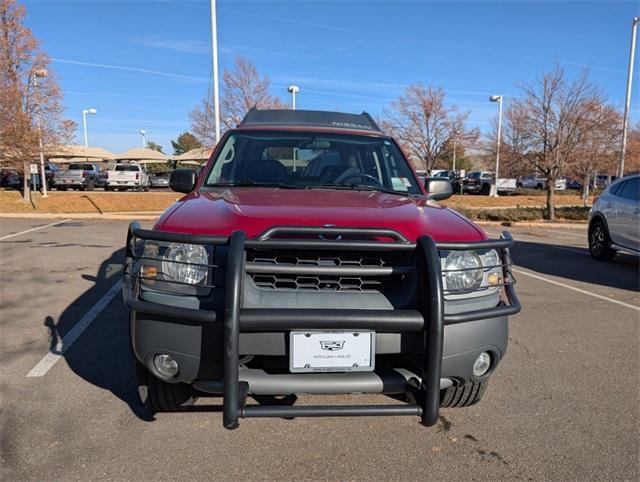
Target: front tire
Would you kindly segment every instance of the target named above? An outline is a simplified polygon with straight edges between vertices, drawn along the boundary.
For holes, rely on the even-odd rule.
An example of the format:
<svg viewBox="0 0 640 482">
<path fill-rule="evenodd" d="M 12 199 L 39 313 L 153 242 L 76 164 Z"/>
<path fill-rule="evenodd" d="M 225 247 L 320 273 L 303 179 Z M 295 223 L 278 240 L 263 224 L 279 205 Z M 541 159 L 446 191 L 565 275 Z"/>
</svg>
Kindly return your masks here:
<svg viewBox="0 0 640 482">
<path fill-rule="evenodd" d="M 197 399 L 196 393 L 192 386 L 184 383 L 167 383 L 158 379 L 152 374 L 136 359 L 136 377 L 139 396 L 142 403 L 150 410 L 155 413 L 160 412 L 171 412 L 186 411 L 194 404 Z"/>
<path fill-rule="evenodd" d="M 611 240 L 605 223 L 601 219 L 596 219 L 589 225 L 589 251 L 592 258 L 599 261 L 609 261 L 615 256 L 616 252 L 615 250 L 611 248 Z"/>
<path fill-rule="evenodd" d="M 440 408 L 446 408 L 465 407 L 473 405 L 480 401 L 485 391 L 488 384 L 488 379 L 476 381 L 469 381 L 462 385 L 456 386 L 452 386 L 440 391 Z"/>
</svg>

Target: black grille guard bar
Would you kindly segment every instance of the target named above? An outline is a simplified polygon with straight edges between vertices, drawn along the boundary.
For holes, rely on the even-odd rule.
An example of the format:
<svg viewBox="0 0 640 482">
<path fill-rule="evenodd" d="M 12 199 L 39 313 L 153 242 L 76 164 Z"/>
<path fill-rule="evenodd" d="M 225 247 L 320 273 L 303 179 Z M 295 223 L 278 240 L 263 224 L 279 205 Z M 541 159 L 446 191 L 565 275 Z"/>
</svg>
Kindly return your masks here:
<svg viewBox="0 0 640 482">
<path fill-rule="evenodd" d="M 332 239 L 269 239 L 270 235 L 289 233 L 288 228 L 270 230 L 258 239 L 248 240 L 244 232 L 236 231 L 230 236 L 201 236 L 141 229 L 139 222 L 131 222 L 127 236 L 123 294 L 125 304 L 132 310 L 159 316 L 197 322 L 212 322 L 216 320 L 215 312 L 168 306 L 139 300 L 134 271 L 136 239 L 208 245 L 225 245 L 229 247 L 227 264 L 224 324 L 224 369 L 223 424 L 228 429 L 237 428 L 242 417 L 262 417 L 419 415 L 424 425 L 433 426 L 438 420 L 444 325 L 514 314 L 521 310 L 512 282 L 504 285 L 508 304 L 502 303 L 494 308 L 458 314 L 444 315 L 444 294 L 439 250 L 500 249 L 506 276 L 512 277 L 510 270 L 511 261 L 509 249 L 513 244 L 513 238 L 505 231 L 501 239 L 467 243 L 435 243 L 430 236 L 421 236 L 414 245 L 398 234 L 394 235 L 388 230 L 367 230 L 366 235 L 392 238 L 397 242 L 385 242 Z M 313 407 L 245 406 L 248 388 L 245 382 L 239 382 L 239 336 L 241 331 L 257 331 L 303 329 L 336 329 L 371 329 L 376 331 L 397 333 L 405 331 L 422 332 L 424 341 L 424 371 L 421 384 L 415 391 L 417 404 L 400 408 L 394 405 L 386 406 Z M 262 248 L 266 247 L 393 251 L 415 250 L 417 256 L 419 305 L 416 310 L 300 310 L 280 309 L 260 310 L 242 309 L 243 281 L 246 270 L 244 253 L 247 248 Z M 345 231 L 333 230 L 329 235 L 338 236 Z M 318 230 L 309 229 L 309 233 L 317 234 Z"/>
</svg>

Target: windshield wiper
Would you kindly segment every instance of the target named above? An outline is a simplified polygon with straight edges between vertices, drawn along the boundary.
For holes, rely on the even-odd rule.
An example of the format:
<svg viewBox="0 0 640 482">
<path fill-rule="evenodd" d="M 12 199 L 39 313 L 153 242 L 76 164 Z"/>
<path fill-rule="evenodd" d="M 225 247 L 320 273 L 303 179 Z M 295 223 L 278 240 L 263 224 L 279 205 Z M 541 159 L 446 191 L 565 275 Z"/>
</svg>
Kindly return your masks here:
<svg viewBox="0 0 640 482">
<path fill-rule="evenodd" d="M 309 185 L 305 186 L 305 189 L 311 189 L 315 188 L 324 189 L 348 190 L 359 191 L 374 191 L 397 195 L 407 196 L 411 193 L 397 191 L 380 186 L 369 185 L 365 184 L 350 183 L 348 184 L 327 184 Z"/>
<path fill-rule="evenodd" d="M 269 187 L 287 189 L 302 189 L 302 187 L 283 183 L 267 182 L 259 182 L 247 180 L 231 183 L 226 183 L 210 184 L 205 187 Z"/>
</svg>

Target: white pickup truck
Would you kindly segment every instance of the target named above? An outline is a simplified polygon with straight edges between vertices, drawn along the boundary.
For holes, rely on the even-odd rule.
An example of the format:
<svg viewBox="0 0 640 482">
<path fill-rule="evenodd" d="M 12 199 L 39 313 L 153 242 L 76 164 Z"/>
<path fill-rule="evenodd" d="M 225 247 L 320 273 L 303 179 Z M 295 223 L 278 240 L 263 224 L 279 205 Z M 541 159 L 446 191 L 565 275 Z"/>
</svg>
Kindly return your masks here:
<svg viewBox="0 0 640 482">
<path fill-rule="evenodd" d="M 121 163 L 116 165 L 108 171 L 107 184 L 105 189 L 109 191 L 114 190 L 119 190 L 134 189 L 140 191 L 148 191 L 150 186 L 150 180 L 148 176 L 141 165 L 136 163 Z"/>
</svg>

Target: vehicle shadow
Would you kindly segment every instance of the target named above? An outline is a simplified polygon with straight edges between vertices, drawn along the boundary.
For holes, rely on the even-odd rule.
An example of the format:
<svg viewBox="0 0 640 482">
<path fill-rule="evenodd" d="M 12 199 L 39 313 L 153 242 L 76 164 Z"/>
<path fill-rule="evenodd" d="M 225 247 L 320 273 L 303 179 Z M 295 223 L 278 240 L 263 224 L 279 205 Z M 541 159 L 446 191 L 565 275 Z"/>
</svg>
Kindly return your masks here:
<svg viewBox="0 0 640 482">
<path fill-rule="evenodd" d="M 45 318 L 44 323 L 50 334 L 50 352 L 62 354 L 70 369 L 84 380 L 98 387 L 108 390 L 125 403 L 138 418 L 145 421 L 151 421 L 155 418 L 141 403 L 138 395 L 135 374 L 134 359 L 129 340 L 128 313 L 118 292 L 110 302 L 67 350 L 59 347 L 60 342 L 111 287 L 121 279 L 124 248 L 112 253 L 110 257 L 102 262 L 95 276 L 82 275 L 83 278 L 93 282 L 93 286 L 73 301 L 64 311 L 57 322 L 50 315 Z"/>
<path fill-rule="evenodd" d="M 515 265 L 538 273 L 561 277 L 566 279 L 625 290 L 640 292 L 640 279 L 639 274 L 640 260 L 636 257 L 619 252 L 613 260 L 606 262 L 596 261 L 591 257 L 587 248 L 561 246 L 550 244 L 519 241 L 517 240 L 512 250 L 512 257 Z"/>
</svg>

